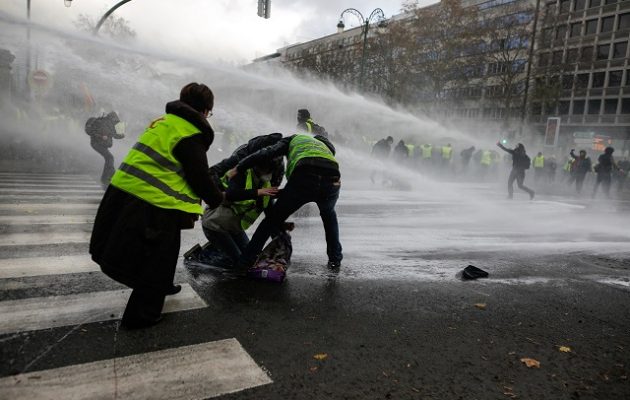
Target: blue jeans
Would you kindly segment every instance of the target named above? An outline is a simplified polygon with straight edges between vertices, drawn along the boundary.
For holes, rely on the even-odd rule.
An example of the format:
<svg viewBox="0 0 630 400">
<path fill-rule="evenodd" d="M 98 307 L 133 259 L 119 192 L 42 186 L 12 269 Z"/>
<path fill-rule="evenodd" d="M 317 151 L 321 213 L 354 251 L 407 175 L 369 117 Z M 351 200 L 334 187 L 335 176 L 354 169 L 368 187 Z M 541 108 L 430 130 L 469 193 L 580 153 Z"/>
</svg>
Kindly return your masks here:
<svg viewBox="0 0 630 400">
<path fill-rule="evenodd" d="M 341 244 L 339 238 L 339 230 L 335 206 L 339 196 L 340 182 L 338 177 L 323 176 L 311 173 L 302 173 L 296 170 L 280 193 L 276 202 L 268 211 L 243 252 L 237 264 L 241 267 L 251 267 L 262 250 L 267 240 L 274 232 L 282 229 L 282 225 L 288 217 L 304 205 L 311 202 L 315 202 L 319 209 L 324 228 L 327 245 L 327 253 L 329 261 L 340 262 L 343 257 Z"/>
<path fill-rule="evenodd" d="M 240 259 L 241 254 L 248 244 L 249 240 L 247 234 L 243 231 L 235 233 L 215 231 L 203 227 L 203 231 L 207 239 L 219 250 L 231 259 L 234 264 Z"/>
</svg>

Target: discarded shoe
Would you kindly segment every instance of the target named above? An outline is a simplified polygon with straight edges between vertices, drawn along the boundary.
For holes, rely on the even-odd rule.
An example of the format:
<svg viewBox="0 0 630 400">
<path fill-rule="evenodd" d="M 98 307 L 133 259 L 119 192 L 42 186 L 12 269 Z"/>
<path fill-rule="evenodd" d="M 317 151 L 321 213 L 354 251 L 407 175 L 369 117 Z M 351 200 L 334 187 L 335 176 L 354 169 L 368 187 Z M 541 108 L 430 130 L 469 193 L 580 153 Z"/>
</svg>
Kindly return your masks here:
<svg viewBox="0 0 630 400">
<path fill-rule="evenodd" d="M 172 295 L 176 294 L 180 292 L 182 288 L 181 285 L 177 284 L 178 285 L 174 285 L 169 289 L 167 290 L 166 295 Z"/>
<path fill-rule="evenodd" d="M 472 280 L 480 278 L 485 278 L 489 276 L 487 272 L 480 269 L 472 265 L 468 265 L 462 272 L 462 279 L 467 280 Z"/>
</svg>

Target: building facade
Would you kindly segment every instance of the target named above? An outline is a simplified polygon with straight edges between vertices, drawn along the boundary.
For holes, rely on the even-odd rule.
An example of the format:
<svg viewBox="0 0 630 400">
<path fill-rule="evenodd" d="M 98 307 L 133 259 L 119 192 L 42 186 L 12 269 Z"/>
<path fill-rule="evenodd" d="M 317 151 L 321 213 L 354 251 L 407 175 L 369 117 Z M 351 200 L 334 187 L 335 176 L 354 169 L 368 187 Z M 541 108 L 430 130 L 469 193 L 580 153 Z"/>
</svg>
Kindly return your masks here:
<svg viewBox="0 0 630 400">
<path fill-rule="evenodd" d="M 444 84 L 437 93 L 425 93 L 419 88 L 407 105 L 446 123 L 505 136 L 532 135 L 535 140 L 544 141 L 549 117 L 560 124 L 559 139 L 553 144 L 563 147 L 579 147 L 591 139 L 594 151 L 605 145 L 613 145 L 624 153 L 630 149 L 630 68 L 628 64 L 628 42 L 630 38 L 630 1 L 602 0 L 461 0 L 461 8 L 475 11 L 481 27 L 478 45 L 470 42 L 452 57 L 463 60 L 449 74 L 457 76 Z M 298 70 L 307 69 L 316 74 L 340 82 L 356 82 L 362 55 L 362 27 L 356 27 L 304 43 L 287 46 L 254 62 L 273 62 Z M 379 36 L 376 29 L 369 29 L 367 67 L 379 70 L 376 61 Z M 390 23 L 408 24 L 412 33 L 413 20 L 420 15 L 409 12 L 392 17 Z M 421 64 L 433 53 L 429 49 L 418 56 L 409 68 L 416 76 L 421 76 Z M 375 85 L 362 88 L 386 96 L 386 91 Z M 427 41 L 419 36 L 415 41 L 420 48 Z M 434 10 L 439 4 L 419 10 L 423 12 Z"/>
</svg>

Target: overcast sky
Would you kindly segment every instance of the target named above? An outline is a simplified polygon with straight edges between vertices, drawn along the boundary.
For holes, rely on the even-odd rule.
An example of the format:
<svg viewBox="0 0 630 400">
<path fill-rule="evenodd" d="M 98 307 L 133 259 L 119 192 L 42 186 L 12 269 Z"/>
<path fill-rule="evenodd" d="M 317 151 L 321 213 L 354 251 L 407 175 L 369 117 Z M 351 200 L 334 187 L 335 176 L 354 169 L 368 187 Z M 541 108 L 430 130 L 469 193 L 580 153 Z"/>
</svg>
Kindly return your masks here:
<svg viewBox="0 0 630 400">
<path fill-rule="evenodd" d="M 366 16 L 376 7 L 380 7 L 388 17 L 400 12 L 402 0 L 361 1 L 355 0 L 271 0 L 271 19 L 257 17 L 257 0 L 134 0 L 117 10 L 116 15 L 126 18 L 137 34 L 137 43 L 153 50 L 223 61 L 240 64 L 246 63 L 257 57 L 275 52 L 277 48 L 298 42 L 303 42 L 335 32 L 340 13 L 346 8 L 354 7 Z M 118 1 L 84 0 L 73 0 L 71 8 L 65 8 L 62 0 L 32 0 L 31 18 L 34 22 L 59 28 L 75 29 L 72 23 L 81 13 L 97 18 Z M 26 0 L 0 0 L 0 9 L 18 17 L 24 17 L 26 13 Z M 357 19 L 351 15 L 345 19 L 347 27 L 357 25 Z M 436 0 L 420 0 L 420 4 L 432 4 Z"/>
</svg>

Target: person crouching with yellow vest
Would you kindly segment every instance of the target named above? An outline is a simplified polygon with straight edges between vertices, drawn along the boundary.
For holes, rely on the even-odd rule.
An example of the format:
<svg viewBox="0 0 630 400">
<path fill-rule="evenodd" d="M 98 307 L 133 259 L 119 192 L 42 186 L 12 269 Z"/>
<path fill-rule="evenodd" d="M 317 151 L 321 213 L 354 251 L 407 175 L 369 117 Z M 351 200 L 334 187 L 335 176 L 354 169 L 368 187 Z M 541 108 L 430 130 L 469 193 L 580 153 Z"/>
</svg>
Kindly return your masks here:
<svg viewBox="0 0 630 400">
<path fill-rule="evenodd" d="M 245 231 L 253 224 L 260 215 L 270 204 L 270 198 L 278 193 L 278 187 L 272 187 L 270 182 L 274 171 L 278 170 L 278 165 L 282 163 L 282 159 L 276 159 L 269 162 L 263 162 L 230 179 L 225 175 L 220 179 L 225 190 L 225 202 L 213 209 L 208 207 L 204 213 L 202 223 L 204 234 L 213 246 L 231 259 L 233 265 L 237 262 L 242 252 L 250 241 Z"/>
<path fill-rule="evenodd" d="M 223 200 L 223 194 L 217 186 L 209 170 L 206 153 L 213 141 L 214 132 L 206 119 L 211 112 L 214 104 L 213 92 L 204 84 L 190 83 L 181 90 L 180 100 L 166 103 L 166 114 L 151 123 L 130 151 L 112 178 L 99 207 L 94 223 L 89 250 L 93 259 L 109 277 L 128 286 L 133 289 L 122 318 L 121 325 L 129 329 L 148 327 L 160 321 L 165 296 L 179 292 L 182 286 L 172 284 L 179 254 L 181 229 L 191 229 L 202 211 L 201 200 L 211 207 L 217 207 Z"/>
<path fill-rule="evenodd" d="M 278 199 L 258 227 L 239 259 L 237 268 L 242 275 L 253 265 L 268 238 L 276 231 L 280 230 L 287 218 L 307 203 L 316 202 L 324 228 L 327 247 L 328 267 L 333 270 L 339 270 L 343 256 L 339 236 L 339 229 L 335 206 L 338 199 L 341 185 L 339 167 L 335 157 L 335 148 L 326 137 L 298 134 L 282 138 L 274 145 L 260 150 L 241 160 L 237 166 L 228 172 L 228 176 L 232 177 L 247 173 L 248 170 L 259 163 L 283 156 L 287 158 L 287 166 L 286 170 L 287 184 L 278 195 Z"/>
</svg>

